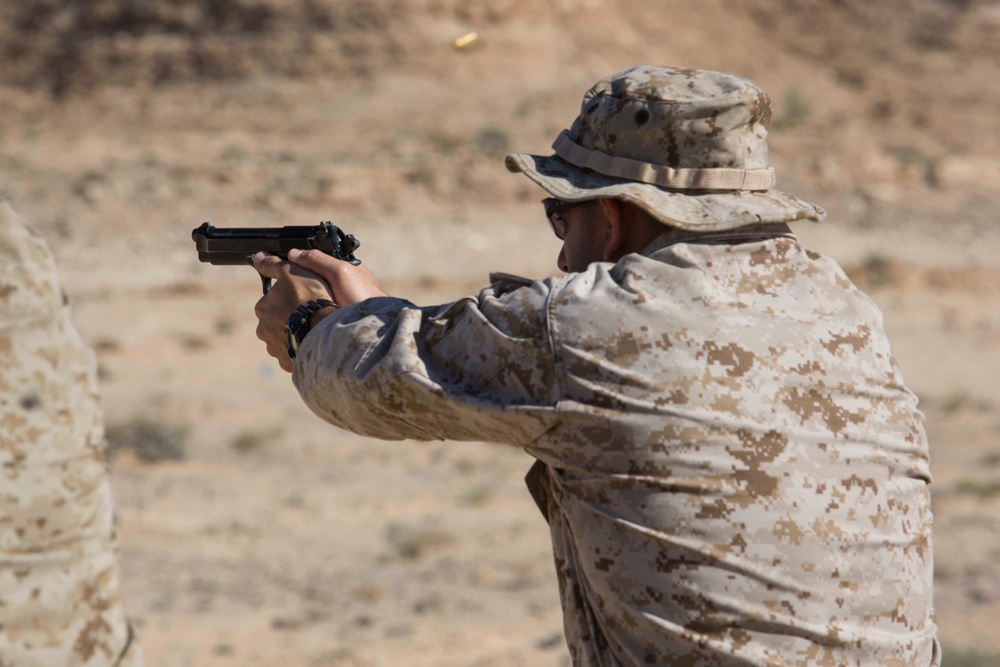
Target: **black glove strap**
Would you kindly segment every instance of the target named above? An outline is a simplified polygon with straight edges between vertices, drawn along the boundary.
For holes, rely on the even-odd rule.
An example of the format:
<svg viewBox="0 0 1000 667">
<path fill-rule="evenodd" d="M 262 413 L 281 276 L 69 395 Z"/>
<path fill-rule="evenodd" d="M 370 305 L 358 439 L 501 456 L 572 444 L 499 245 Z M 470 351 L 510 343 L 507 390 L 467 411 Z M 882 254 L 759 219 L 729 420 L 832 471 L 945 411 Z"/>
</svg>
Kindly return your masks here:
<svg viewBox="0 0 1000 667">
<path fill-rule="evenodd" d="M 297 350 L 306 335 L 310 331 L 309 322 L 313 314 L 323 309 L 332 307 L 337 309 L 338 305 L 328 299 L 320 299 L 307 302 L 301 305 L 289 316 L 285 326 L 286 341 L 288 354 L 291 359 L 296 359 Z"/>
</svg>

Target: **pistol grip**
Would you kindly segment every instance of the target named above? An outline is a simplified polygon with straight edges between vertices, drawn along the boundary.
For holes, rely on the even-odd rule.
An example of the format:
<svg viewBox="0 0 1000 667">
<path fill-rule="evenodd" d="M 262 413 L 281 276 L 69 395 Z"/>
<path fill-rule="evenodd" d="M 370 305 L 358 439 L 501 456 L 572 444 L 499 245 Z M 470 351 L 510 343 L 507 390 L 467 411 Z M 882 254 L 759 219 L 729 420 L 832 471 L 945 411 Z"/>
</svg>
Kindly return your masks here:
<svg viewBox="0 0 1000 667">
<path fill-rule="evenodd" d="M 269 292 L 271 285 L 271 280 L 269 277 L 259 274 L 262 282 L 263 294 L 267 294 Z"/>
</svg>

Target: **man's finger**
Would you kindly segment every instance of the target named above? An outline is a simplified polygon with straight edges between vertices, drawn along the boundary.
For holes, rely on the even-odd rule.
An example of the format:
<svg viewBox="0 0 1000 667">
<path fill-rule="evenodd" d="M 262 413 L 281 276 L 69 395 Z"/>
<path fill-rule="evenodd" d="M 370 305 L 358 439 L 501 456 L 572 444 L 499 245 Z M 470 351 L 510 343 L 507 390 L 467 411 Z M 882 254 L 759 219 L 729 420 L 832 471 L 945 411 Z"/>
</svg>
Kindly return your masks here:
<svg viewBox="0 0 1000 667">
<path fill-rule="evenodd" d="M 253 266 L 260 274 L 268 278 L 277 279 L 281 277 L 280 269 L 285 262 L 277 256 L 268 254 L 263 252 L 258 252 L 253 257 Z"/>
</svg>

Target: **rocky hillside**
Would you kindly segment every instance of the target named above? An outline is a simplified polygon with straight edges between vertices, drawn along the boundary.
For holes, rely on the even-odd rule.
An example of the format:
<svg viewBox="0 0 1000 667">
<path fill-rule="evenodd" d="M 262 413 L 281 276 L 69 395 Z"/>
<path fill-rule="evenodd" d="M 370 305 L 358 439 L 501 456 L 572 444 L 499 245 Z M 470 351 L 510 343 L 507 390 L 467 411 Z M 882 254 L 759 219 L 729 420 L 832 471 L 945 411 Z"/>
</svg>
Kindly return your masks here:
<svg viewBox="0 0 1000 667">
<path fill-rule="evenodd" d="M 1000 56 L 1000 4 L 986 0 L 896 0 L 874 3 L 858 0 L 708 1 L 696 3 L 628 0 L 611 4 L 593 0 L 469 0 L 180 0 L 168 3 L 145 0 L 5 0 L 0 6 L 0 77 L 6 85 L 43 94 L 53 105 L 76 106 L 102 91 L 164 90 L 190 84 L 216 85 L 260 79 L 304 82 L 308 86 L 349 90 L 391 77 L 438 81 L 457 98 L 456 111 L 478 115 L 480 128 L 494 128 L 493 137 L 449 134 L 448 128 L 468 122 L 442 116 L 441 99 L 409 106 L 393 119 L 397 126 L 414 120 L 428 149 L 478 140 L 481 147 L 505 150 L 502 134 L 545 151 L 553 129 L 571 122 L 572 102 L 593 79 L 615 69 L 640 62 L 708 67 L 739 72 L 763 83 L 777 99 L 774 137 L 776 161 L 794 181 L 830 193 L 857 193 L 864 198 L 895 203 L 919 191 L 967 195 L 1000 189 L 1000 132 L 994 118 L 1000 95 L 995 75 Z M 478 39 L 457 50 L 453 40 L 475 30 Z"/>
</svg>

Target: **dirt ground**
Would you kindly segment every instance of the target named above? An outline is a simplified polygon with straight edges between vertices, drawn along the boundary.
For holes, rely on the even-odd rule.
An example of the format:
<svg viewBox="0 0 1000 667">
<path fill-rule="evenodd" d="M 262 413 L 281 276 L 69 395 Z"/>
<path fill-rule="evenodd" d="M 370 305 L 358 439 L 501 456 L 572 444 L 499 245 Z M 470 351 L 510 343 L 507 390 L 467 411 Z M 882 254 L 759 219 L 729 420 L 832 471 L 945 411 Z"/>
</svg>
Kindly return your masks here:
<svg viewBox="0 0 1000 667">
<path fill-rule="evenodd" d="M 108 433 L 119 446 L 112 461 L 127 602 L 151 665 L 523 666 L 568 665 L 547 529 L 520 480 L 532 462 L 521 452 L 482 443 L 382 443 L 334 430 L 309 413 L 253 334 L 260 283 L 251 268 L 199 265 L 189 233 L 206 219 L 220 226 L 271 226 L 332 221 L 361 239 L 360 256 L 394 293 L 420 303 L 447 301 L 481 288 L 490 269 L 536 277 L 554 273 L 558 243 L 546 230 L 535 186 L 503 169 L 507 150 L 541 153 L 575 115 L 581 94 L 597 77 L 640 62 L 713 68 L 751 76 L 771 92 L 777 103 L 770 144 L 780 187 L 827 207 L 829 221 L 797 229 L 809 246 L 840 261 L 882 309 L 898 361 L 926 413 L 932 452 L 938 618 L 950 665 L 1000 665 L 1000 177 L 997 64 L 1000 53 L 1000 3 L 972 0 L 723 2 L 560 0 L 258 1 L 41 0 L 31 3 L 0 2 L 0 194 L 41 229 L 53 247 L 79 328 L 98 353 Z"/>
</svg>

